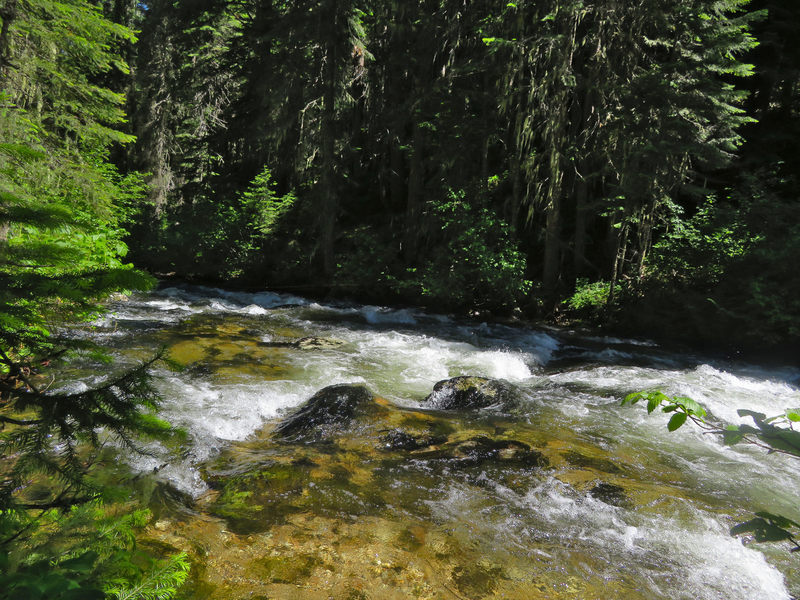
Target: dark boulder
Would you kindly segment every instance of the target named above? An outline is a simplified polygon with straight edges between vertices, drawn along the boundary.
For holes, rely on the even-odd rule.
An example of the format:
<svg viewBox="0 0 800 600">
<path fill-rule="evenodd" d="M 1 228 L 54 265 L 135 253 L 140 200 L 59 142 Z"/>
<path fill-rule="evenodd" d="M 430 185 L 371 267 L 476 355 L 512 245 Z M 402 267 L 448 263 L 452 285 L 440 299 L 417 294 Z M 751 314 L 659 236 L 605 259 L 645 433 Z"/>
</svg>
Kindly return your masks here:
<svg viewBox="0 0 800 600">
<path fill-rule="evenodd" d="M 519 404 L 522 395 L 521 391 L 505 381 L 473 376 L 460 376 L 436 383 L 431 394 L 424 400 L 434 408 L 446 410 L 463 410 L 494 409 L 504 412 L 508 412 Z"/>
<path fill-rule="evenodd" d="M 365 411 L 367 407 L 373 403 L 374 396 L 365 386 L 354 384 L 340 384 L 324 388 L 315 394 L 293 413 L 278 424 L 273 433 L 278 437 L 288 441 L 299 440 L 313 441 L 323 439 L 344 428 L 359 414 Z"/>
</svg>

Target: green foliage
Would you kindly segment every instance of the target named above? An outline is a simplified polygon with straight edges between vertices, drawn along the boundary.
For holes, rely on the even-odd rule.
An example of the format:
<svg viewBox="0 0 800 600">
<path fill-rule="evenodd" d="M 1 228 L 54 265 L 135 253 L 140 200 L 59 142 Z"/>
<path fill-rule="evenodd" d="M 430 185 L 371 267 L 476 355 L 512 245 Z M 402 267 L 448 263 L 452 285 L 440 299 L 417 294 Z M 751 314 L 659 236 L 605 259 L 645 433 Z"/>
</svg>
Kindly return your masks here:
<svg viewBox="0 0 800 600">
<path fill-rule="evenodd" d="M 161 561 L 136 547 L 136 534 L 144 529 L 151 517 L 148 510 L 135 510 L 123 505 L 105 505 L 97 501 L 74 506 L 67 511 L 51 509 L 43 512 L 30 522 L 25 535 L 10 552 L 6 543 L 0 553 L 3 574 L 0 578 L 0 599 L 30 598 L 34 599 L 125 598 L 169 600 L 187 576 L 189 566 L 185 554 L 178 554 Z M 0 516 L 0 527 L 9 525 L 9 515 Z"/>
<path fill-rule="evenodd" d="M 187 3 L 156 0 L 144 10 L 133 101 L 138 142 L 133 162 L 152 173 L 153 213 L 131 239 L 140 248 L 153 244 L 150 261 L 161 270 L 196 276 L 318 286 L 322 277 L 338 291 L 380 289 L 451 307 L 489 307 L 485 288 L 468 299 L 473 277 L 488 276 L 507 306 L 527 287 L 547 295 L 550 309 L 573 281 L 610 281 L 610 295 L 658 268 L 647 261 L 664 223 L 708 193 L 706 183 L 740 151 L 742 127 L 754 123 L 743 110 L 756 18 L 741 0 L 648 0 L 620 5 L 579 1 L 373 4 L 324 0 L 264 3 L 253 0 Z M 684 275 L 700 281 L 702 267 L 719 277 L 730 254 L 750 248 L 740 221 L 720 224 L 716 234 L 700 232 L 701 218 L 683 233 L 700 236 L 695 272 Z M 271 210 L 247 199 L 252 192 L 274 201 L 293 190 L 298 197 L 291 227 L 269 225 Z M 599 313 L 603 284 L 581 285 L 568 302 L 576 312 Z M 440 196 L 443 184 L 469 191 L 470 216 L 447 214 Z M 503 236 L 520 240 L 526 269 L 496 241 L 496 214 L 509 226 Z M 379 236 L 375 256 L 352 240 L 356 231 Z M 771 293 L 754 293 L 765 312 L 778 313 Z M 695 259 L 662 266 L 676 273 Z M 264 165 L 269 165 L 274 187 L 265 178 Z M 708 302 L 699 293 L 691 309 Z M 541 278 L 529 287 L 524 278 Z"/>
<path fill-rule="evenodd" d="M 724 338 L 751 345 L 764 345 L 797 339 L 800 334 L 800 279 L 794 266 L 795 258 L 800 251 L 800 228 L 797 218 L 800 208 L 796 198 L 783 196 L 787 186 L 773 175 L 762 173 L 755 177 L 742 177 L 741 185 L 722 200 L 712 197 L 692 218 L 675 222 L 670 232 L 655 247 L 649 276 L 642 287 L 643 299 L 629 307 L 635 312 L 650 311 L 656 318 L 674 321 L 678 313 L 691 313 L 695 327 L 684 334 L 703 339 Z M 675 313 L 671 317 L 660 311 Z"/>
<path fill-rule="evenodd" d="M 428 202 L 426 218 L 431 224 L 432 233 L 425 250 L 422 266 L 409 268 L 406 274 L 394 280 L 394 286 L 402 293 L 410 292 L 435 305 L 452 309 L 475 309 L 508 312 L 519 304 L 531 287 L 531 282 L 525 279 L 526 258 L 517 248 L 509 226 L 488 208 L 472 205 L 466 200 L 464 192 L 451 192 L 446 202 Z"/>
<path fill-rule="evenodd" d="M 706 432 L 719 435 L 726 446 L 744 443 L 765 449 L 769 453 L 776 452 L 800 459 L 800 432 L 793 429 L 793 424 L 800 421 L 800 409 L 788 409 L 782 414 L 767 418 L 766 414 L 744 409 L 737 410 L 739 416 L 753 418 L 756 428 L 746 424 L 734 425 L 719 425 L 709 422 L 707 412 L 698 402 L 686 397 L 670 397 L 660 391 L 638 392 L 630 394 L 622 401 L 622 405 L 634 405 L 640 401 L 646 401 L 648 414 L 660 407 L 663 413 L 672 413 L 667 425 L 668 431 L 673 432 L 689 420 Z M 790 541 L 793 545 L 791 552 L 800 551 L 800 547 L 795 536 L 800 535 L 800 524 L 785 517 L 760 510 L 752 520 L 735 525 L 730 531 L 732 535 L 752 534 L 756 542 Z"/>
<path fill-rule="evenodd" d="M 112 292 L 151 286 L 154 280 L 125 263 L 124 224 L 136 217 L 144 186 L 138 173 L 121 176 L 109 160 L 113 147 L 133 140 L 125 131 L 124 96 L 103 85 L 116 74 L 129 72 L 118 48 L 135 39 L 131 30 L 105 19 L 98 4 L 79 0 L 19 0 L 3 4 L 0 38 L 0 320 L 0 455 L 3 459 L 0 486 L 0 598 L 106 598 L 108 581 L 119 581 L 169 597 L 185 571 L 185 560 L 178 556 L 165 567 L 135 550 L 134 535 L 149 520 L 146 513 L 101 506 L 96 500 L 111 493 L 95 479 L 104 446 L 111 438 L 136 451 L 138 438 L 169 438 L 172 429 L 155 415 L 159 400 L 146 371 L 157 357 L 124 373 L 110 373 L 104 385 L 76 393 L 52 391 L 48 368 L 68 352 L 82 350 L 98 355 L 87 343 L 60 335 L 68 324 L 88 320 L 102 310 L 102 301 Z"/>
<path fill-rule="evenodd" d="M 142 184 L 135 174 L 122 177 L 107 160 L 111 144 L 128 142 L 133 138 L 116 128 L 124 122 L 123 97 L 96 83 L 109 70 L 127 70 L 125 63 L 109 49 L 116 41 L 133 39 L 132 32 L 103 18 L 98 6 L 76 1 L 31 0 L 22 2 L 14 18 L 3 25 L 9 61 L 0 91 L 0 217 L 0 349 L 28 355 L 44 354 L 52 347 L 49 337 L 52 322 L 62 319 L 85 319 L 97 310 L 96 302 L 112 291 L 149 286 L 152 281 L 121 261 L 126 252 L 121 224 L 129 215 Z"/>
<path fill-rule="evenodd" d="M 800 409 L 787 410 L 784 414 L 773 416 L 768 418 L 765 414 L 748 410 L 741 409 L 737 411 L 740 416 L 747 416 L 752 418 L 756 427 L 744 424 L 740 425 L 728 425 L 723 432 L 723 439 L 726 444 L 733 445 L 744 441 L 756 444 L 766 448 L 771 452 L 778 452 L 787 454 L 800 458 L 800 433 L 792 428 L 794 423 L 800 420 Z"/>
<path fill-rule="evenodd" d="M 654 247 L 654 257 L 651 262 L 652 267 L 659 273 L 670 274 L 672 278 L 680 278 L 685 284 L 689 282 L 706 284 L 708 289 L 717 284 L 733 262 L 745 255 L 758 238 L 750 233 L 736 210 L 717 201 L 715 197 L 710 195 L 692 218 L 674 221 L 671 228 Z"/>
<path fill-rule="evenodd" d="M 584 278 L 580 278 L 576 281 L 574 294 L 565 301 L 568 308 L 579 313 L 586 313 L 595 314 L 606 306 L 608 302 L 611 289 L 611 283 L 606 281 L 601 281 L 589 282 L 589 280 Z M 621 286 L 618 285 L 616 289 L 620 290 Z"/>
<path fill-rule="evenodd" d="M 149 572 L 145 573 L 141 580 L 132 585 L 128 582 L 116 583 L 106 587 L 105 592 L 115 600 L 169 600 L 174 597 L 180 587 L 185 582 L 190 566 L 186 553 L 181 553 L 153 566 Z"/>
<path fill-rule="evenodd" d="M 269 167 L 264 167 L 241 193 L 237 194 L 232 202 L 199 202 L 191 207 L 191 215 L 187 215 L 189 223 L 182 222 L 175 238 L 186 241 L 187 234 L 197 236 L 193 244 L 196 249 L 194 255 L 190 257 L 194 264 L 189 267 L 192 271 L 225 279 L 233 279 L 256 270 L 264 261 L 265 246 L 275 234 L 295 205 L 296 198 L 292 192 L 279 196 L 276 192 Z M 192 222 L 197 229 L 192 230 Z"/>
<path fill-rule="evenodd" d="M 660 407 L 663 413 L 674 413 L 668 424 L 669 431 L 674 431 L 684 424 L 688 417 L 698 423 L 705 423 L 704 419 L 707 415 L 706 410 L 691 398 L 679 396 L 670 397 L 659 391 L 639 392 L 630 394 L 623 400 L 622 405 L 628 404 L 633 405 L 642 400 L 646 400 L 648 414 L 652 413 L 656 408 Z"/>
</svg>

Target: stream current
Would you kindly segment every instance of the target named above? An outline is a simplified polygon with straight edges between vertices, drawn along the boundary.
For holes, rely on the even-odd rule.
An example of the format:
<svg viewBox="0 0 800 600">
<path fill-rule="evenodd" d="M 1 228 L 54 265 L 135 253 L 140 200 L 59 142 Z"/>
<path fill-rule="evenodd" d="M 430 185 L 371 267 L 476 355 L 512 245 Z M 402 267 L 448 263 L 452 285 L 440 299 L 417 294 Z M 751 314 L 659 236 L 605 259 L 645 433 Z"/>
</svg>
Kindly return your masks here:
<svg viewBox="0 0 800 600">
<path fill-rule="evenodd" d="M 719 421 L 739 423 L 739 407 L 774 414 L 800 406 L 800 368 L 768 368 L 672 353 L 648 341 L 582 336 L 572 332 L 469 321 L 407 309 L 315 302 L 287 294 L 234 292 L 195 286 L 174 286 L 111 303 L 109 314 L 83 333 L 110 350 L 122 365 L 132 365 L 164 347 L 183 370 L 162 365 L 154 371 L 163 399 L 162 416 L 189 433 L 180 458 L 170 458 L 154 445 L 155 456 L 124 456 L 132 469 L 152 475 L 180 501 L 164 502 L 144 542 L 166 550 L 190 551 L 195 567 L 186 594 L 192 598 L 432 598 L 780 600 L 800 595 L 800 565 L 785 545 L 758 543 L 729 536 L 729 528 L 764 509 L 799 521 L 800 484 L 794 459 L 743 446 L 731 447 L 689 425 L 669 434 L 665 415 L 619 404 L 627 393 L 652 389 L 696 399 Z M 279 444 L 269 434 L 277 423 L 320 389 L 338 383 L 362 383 L 377 396 L 376 409 L 331 442 Z M 437 411 L 423 403 L 435 383 L 462 374 L 502 379 L 523 390 L 524 404 L 513 411 Z M 534 449 L 544 457 L 541 468 L 490 460 L 474 464 L 458 459 L 458 452 L 476 440 Z M 388 452 L 381 446 L 388 430 L 441 435 L 425 448 Z M 102 382 L 101 372 L 86 364 L 72 366 L 75 389 Z"/>
</svg>

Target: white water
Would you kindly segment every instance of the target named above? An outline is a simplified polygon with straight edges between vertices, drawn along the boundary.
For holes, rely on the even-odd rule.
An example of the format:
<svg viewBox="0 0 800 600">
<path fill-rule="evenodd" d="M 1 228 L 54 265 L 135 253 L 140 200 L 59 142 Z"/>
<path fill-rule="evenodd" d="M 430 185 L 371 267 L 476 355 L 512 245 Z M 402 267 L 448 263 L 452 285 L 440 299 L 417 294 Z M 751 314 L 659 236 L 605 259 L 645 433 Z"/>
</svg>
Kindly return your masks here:
<svg viewBox="0 0 800 600">
<path fill-rule="evenodd" d="M 234 315 L 265 342 L 273 341 L 275 328 L 291 328 L 303 335 L 331 338 L 344 342 L 336 348 L 306 350 L 289 355 L 285 376 L 268 381 L 248 374 L 232 379 L 163 370 L 158 381 L 165 398 L 164 417 L 188 430 L 192 444 L 182 462 L 162 466 L 157 459 L 130 458 L 142 470 L 160 469 L 160 477 L 195 497 L 207 489 L 195 466 L 212 457 L 232 441 L 243 440 L 265 424 L 292 409 L 321 388 L 335 383 L 364 382 L 375 392 L 400 404 L 416 406 L 439 380 L 465 374 L 505 379 L 527 390 L 531 400 L 519 417 L 534 422 L 542 415 L 559 416 L 579 435 L 591 436 L 618 453 L 631 471 L 643 468 L 630 462 L 630 456 L 651 456 L 682 475 L 681 485 L 696 487 L 699 497 L 750 510 L 768 508 L 800 521 L 796 500 L 800 491 L 791 458 L 764 455 L 759 449 L 722 446 L 717 438 L 687 426 L 672 434 L 665 431 L 666 416 L 618 405 L 626 393 L 647 389 L 692 397 L 723 422 L 744 422 L 735 411 L 743 407 L 773 415 L 800 404 L 800 369 L 790 366 L 779 370 L 703 361 L 664 353 L 652 342 L 597 337 L 593 338 L 483 323 L 469 323 L 416 310 L 315 303 L 291 295 L 231 292 L 217 289 L 174 287 L 113 305 L 112 314 L 97 323 L 96 337 L 108 340 L 122 352 L 147 348 L 162 330 L 199 316 Z M 535 488 L 511 491 L 492 481 L 484 499 L 454 481 L 443 500 L 432 501 L 434 513 L 444 520 L 468 512 L 488 544 L 521 553 L 545 531 L 555 547 L 572 547 L 603 557 L 609 572 L 635 569 L 648 581 L 653 598 L 730 599 L 789 599 L 784 575 L 761 554 L 726 533 L 733 522 L 731 515 L 709 510 L 703 501 L 670 503 L 664 511 L 621 509 L 576 493 L 568 484 L 549 477 Z"/>
</svg>

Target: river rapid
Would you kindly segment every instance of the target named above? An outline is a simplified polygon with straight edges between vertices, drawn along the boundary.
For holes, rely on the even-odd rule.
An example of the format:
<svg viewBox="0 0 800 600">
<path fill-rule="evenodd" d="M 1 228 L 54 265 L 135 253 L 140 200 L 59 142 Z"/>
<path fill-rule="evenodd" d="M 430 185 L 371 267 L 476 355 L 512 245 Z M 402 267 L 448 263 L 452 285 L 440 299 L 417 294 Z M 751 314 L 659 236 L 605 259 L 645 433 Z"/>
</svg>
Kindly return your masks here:
<svg viewBox="0 0 800 600">
<path fill-rule="evenodd" d="M 763 509 L 800 521 L 800 484 L 794 459 L 743 446 L 731 447 L 689 425 L 669 434 L 666 415 L 619 405 L 629 392 L 652 389 L 696 399 L 720 422 L 740 423 L 739 407 L 774 414 L 800 406 L 800 368 L 764 368 L 669 352 L 648 341 L 583 336 L 572 332 L 469 321 L 415 310 L 316 302 L 294 296 L 175 285 L 110 303 L 108 315 L 74 335 L 85 335 L 109 349 L 121 365 L 132 365 L 164 347 L 182 369 L 161 364 L 154 373 L 163 398 L 162 416 L 189 433 L 178 457 L 155 445 L 152 456 L 122 454 L 131 469 L 158 480 L 152 503 L 157 517 L 142 542 L 166 551 L 188 550 L 195 566 L 184 598 L 436 598 L 778 600 L 800 596 L 800 564 L 785 544 L 761 544 L 729 536 L 729 528 Z M 338 383 L 362 383 L 376 396 L 374 408 L 332 439 L 317 444 L 276 442 L 273 427 L 319 390 Z M 423 403 L 436 382 L 464 374 L 505 380 L 522 390 L 524 403 L 514 410 L 442 411 Z M 466 449 L 485 443 L 505 448 L 528 448 L 542 458 L 538 467 L 500 460 L 465 461 Z M 104 377 L 94 364 L 74 364 L 70 372 L 75 389 L 100 383 Z M 387 431 L 431 438 L 425 447 L 386 449 Z"/>
</svg>

